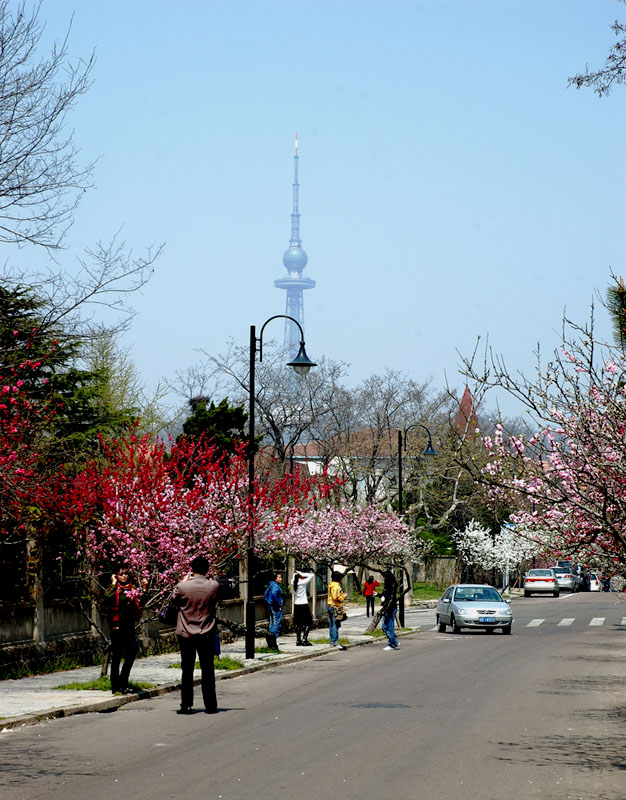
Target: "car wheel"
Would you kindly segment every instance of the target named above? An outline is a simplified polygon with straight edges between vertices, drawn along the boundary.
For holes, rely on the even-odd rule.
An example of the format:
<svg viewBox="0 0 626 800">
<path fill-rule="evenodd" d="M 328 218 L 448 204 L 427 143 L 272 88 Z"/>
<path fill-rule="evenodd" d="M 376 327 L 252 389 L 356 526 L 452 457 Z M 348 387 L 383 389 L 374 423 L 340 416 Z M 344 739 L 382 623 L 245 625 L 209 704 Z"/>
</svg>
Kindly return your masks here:
<svg viewBox="0 0 626 800">
<path fill-rule="evenodd" d="M 461 632 L 461 629 L 456 622 L 454 615 L 451 615 L 450 620 L 450 625 L 454 634 L 457 634 Z"/>
<path fill-rule="evenodd" d="M 526 598 L 530 597 L 530 592 L 525 590 L 524 593 L 524 597 Z"/>
<path fill-rule="evenodd" d="M 512 631 L 512 626 L 513 625 L 509 624 L 501 628 L 503 634 L 506 635 L 510 635 Z"/>
<path fill-rule="evenodd" d="M 439 615 L 437 615 L 437 626 L 438 632 L 443 633 L 447 632 L 446 631 L 446 627 L 447 627 L 445 623 L 441 622 Z"/>
</svg>

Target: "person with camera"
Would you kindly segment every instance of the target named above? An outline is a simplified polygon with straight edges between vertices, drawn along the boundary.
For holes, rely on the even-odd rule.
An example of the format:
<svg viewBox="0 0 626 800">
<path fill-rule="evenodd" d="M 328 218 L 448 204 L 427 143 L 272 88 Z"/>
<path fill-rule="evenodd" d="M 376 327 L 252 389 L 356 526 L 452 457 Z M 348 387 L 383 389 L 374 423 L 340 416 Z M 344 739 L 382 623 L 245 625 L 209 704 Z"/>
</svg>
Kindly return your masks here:
<svg viewBox="0 0 626 800">
<path fill-rule="evenodd" d="M 194 676 L 195 659 L 197 654 L 201 670 L 201 687 L 205 711 L 209 714 L 217 713 L 217 706 L 214 665 L 217 603 L 219 586 L 218 582 L 207 576 L 209 569 L 209 561 L 203 556 L 197 556 L 190 562 L 191 575 L 177 584 L 172 595 L 173 602 L 178 606 L 178 615 L 176 629 L 180 649 L 182 674 L 181 681 L 181 704 L 177 714 L 193 714 Z"/>
<path fill-rule="evenodd" d="M 341 583 L 343 575 L 337 571 L 333 571 L 331 577 L 331 581 L 328 586 L 328 599 L 327 599 L 329 623 L 329 638 L 331 647 L 337 647 L 342 650 L 346 650 L 345 646 L 339 645 L 339 629 L 341 626 L 341 622 L 344 617 L 343 604 L 347 596 L 343 591 Z"/>
</svg>

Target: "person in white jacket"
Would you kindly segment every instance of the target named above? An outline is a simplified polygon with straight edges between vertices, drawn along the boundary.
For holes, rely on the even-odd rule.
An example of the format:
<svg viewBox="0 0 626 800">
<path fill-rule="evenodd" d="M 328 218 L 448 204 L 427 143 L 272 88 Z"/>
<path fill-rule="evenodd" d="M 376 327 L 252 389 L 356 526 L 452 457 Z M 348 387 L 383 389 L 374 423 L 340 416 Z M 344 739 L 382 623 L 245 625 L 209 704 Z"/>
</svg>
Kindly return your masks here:
<svg viewBox="0 0 626 800">
<path fill-rule="evenodd" d="M 294 598 L 293 626 L 296 632 L 297 639 L 296 646 L 312 646 L 308 639 L 309 632 L 312 625 L 312 617 L 307 594 L 307 586 L 315 576 L 315 574 L 296 570 L 292 579 Z"/>
</svg>

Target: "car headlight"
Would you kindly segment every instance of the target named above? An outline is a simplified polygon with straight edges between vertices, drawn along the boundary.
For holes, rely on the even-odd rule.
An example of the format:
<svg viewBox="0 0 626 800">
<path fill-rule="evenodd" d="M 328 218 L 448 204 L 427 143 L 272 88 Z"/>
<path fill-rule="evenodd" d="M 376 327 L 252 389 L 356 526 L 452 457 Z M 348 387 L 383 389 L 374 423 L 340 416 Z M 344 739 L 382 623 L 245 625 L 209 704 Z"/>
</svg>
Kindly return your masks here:
<svg viewBox="0 0 626 800">
<path fill-rule="evenodd" d="M 499 612 L 500 615 L 508 616 L 512 616 L 512 611 L 511 609 L 507 609 Z"/>
</svg>

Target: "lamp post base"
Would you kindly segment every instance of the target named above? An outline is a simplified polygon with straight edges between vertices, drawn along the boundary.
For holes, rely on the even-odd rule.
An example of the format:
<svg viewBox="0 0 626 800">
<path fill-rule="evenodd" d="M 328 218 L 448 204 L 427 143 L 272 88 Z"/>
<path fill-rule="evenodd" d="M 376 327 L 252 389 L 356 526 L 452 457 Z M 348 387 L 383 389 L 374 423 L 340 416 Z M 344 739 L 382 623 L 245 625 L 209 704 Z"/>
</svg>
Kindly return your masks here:
<svg viewBox="0 0 626 800">
<path fill-rule="evenodd" d="M 245 647 L 245 657 L 248 659 L 255 659 L 255 635 L 256 613 L 256 605 L 253 599 L 246 602 L 246 624 Z"/>
</svg>

